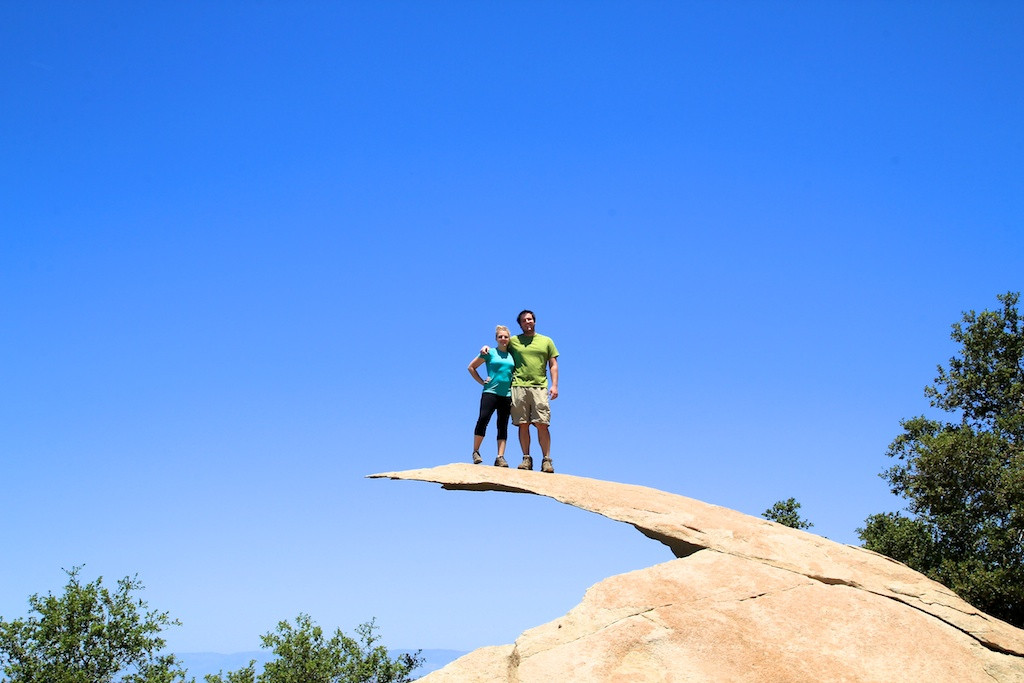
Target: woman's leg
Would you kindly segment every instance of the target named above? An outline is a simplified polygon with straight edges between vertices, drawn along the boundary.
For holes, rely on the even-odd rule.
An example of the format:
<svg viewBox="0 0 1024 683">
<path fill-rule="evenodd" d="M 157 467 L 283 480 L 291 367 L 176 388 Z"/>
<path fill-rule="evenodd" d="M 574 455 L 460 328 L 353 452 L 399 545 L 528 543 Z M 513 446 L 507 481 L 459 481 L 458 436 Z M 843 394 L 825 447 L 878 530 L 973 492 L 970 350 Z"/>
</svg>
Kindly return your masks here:
<svg viewBox="0 0 1024 683">
<path fill-rule="evenodd" d="M 498 406 L 497 400 L 499 397 L 492 393 L 484 392 L 481 394 L 479 416 L 474 431 L 474 452 L 478 452 L 484 438 L 488 424 L 492 415 Z"/>
<path fill-rule="evenodd" d="M 505 450 L 507 439 L 508 424 L 511 410 L 511 397 L 498 397 L 496 408 L 497 410 L 497 419 L 496 423 L 497 429 L 497 449 L 498 455 L 503 455 Z"/>
</svg>

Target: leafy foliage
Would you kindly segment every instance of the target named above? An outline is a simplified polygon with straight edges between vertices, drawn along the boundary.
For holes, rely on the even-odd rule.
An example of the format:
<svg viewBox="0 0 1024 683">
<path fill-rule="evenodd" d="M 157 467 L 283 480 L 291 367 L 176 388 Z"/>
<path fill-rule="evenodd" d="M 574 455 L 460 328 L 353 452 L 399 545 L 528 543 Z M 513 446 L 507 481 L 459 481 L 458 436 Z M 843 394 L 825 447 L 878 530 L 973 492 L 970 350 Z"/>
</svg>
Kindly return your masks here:
<svg viewBox="0 0 1024 683">
<path fill-rule="evenodd" d="M 221 674 L 205 676 L 206 683 L 405 683 L 411 680 L 410 673 L 424 662 L 418 650 L 415 654 L 402 653 L 392 659 L 387 649 L 379 644 L 375 619 L 356 627 L 357 638 L 348 637 L 339 628 L 328 640 L 321 629 L 307 614 L 300 613 L 293 624 L 287 621 L 279 622 L 276 632 L 267 633 L 261 637 L 264 648 L 271 648 L 277 657 L 266 664 L 263 672 L 258 676 L 254 676 L 253 663 L 238 672 L 228 672 L 226 680 Z"/>
<path fill-rule="evenodd" d="M 83 585 L 79 579 L 80 566 L 65 571 L 69 578 L 62 596 L 34 594 L 29 599 L 31 610 L 38 615 L 9 621 L 0 618 L 0 658 L 7 683 L 167 683 L 184 680 L 185 672 L 181 670 L 174 655 L 160 655 L 166 641 L 158 635 L 164 628 L 180 623 L 169 618 L 166 612 L 149 611 L 146 602 L 132 595 L 143 588 L 137 577 L 121 579 L 113 593 L 103 586 L 102 577 Z"/>
<path fill-rule="evenodd" d="M 1002 310 L 964 313 L 962 322 L 953 325 L 952 339 L 961 345 L 960 354 L 950 360 L 948 370 L 939 365 L 935 385 L 924 389 L 932 407 L 956 414 L 958 421 L 946 422 L 921 416 L 901 421 L 903 432 L 890 444 L 887 454 L 898 462 L 882 474 L 894 493 L 907 499 L 910 518 L 897 513 L 874 514 L 858 532 L 866 548 L 889 555 L 945 584 L 974 605 L 1017 626 L 1024 626 L 1024 331 L 1017 309 L 1019 294 L 998 295 Z"/>
<path fill-rule="evenodd" d="M 763 518 L 797 529 L 810 529 L 814 524 L 801 518 L 798 511 L 802 505 L 792 497 L 784 501 L 778 501 L 773 506 L 762 513 Z"/>
<path fill-rule="evenodd" d="M 250 660 L 249 665 L 233 672 L 228 672 L 226 675 L 222 672 L 218 674 L 209 674 L 204 677 L 205 683 L 254 683 L 255 679 L 255 660 Z"/>
</svg>

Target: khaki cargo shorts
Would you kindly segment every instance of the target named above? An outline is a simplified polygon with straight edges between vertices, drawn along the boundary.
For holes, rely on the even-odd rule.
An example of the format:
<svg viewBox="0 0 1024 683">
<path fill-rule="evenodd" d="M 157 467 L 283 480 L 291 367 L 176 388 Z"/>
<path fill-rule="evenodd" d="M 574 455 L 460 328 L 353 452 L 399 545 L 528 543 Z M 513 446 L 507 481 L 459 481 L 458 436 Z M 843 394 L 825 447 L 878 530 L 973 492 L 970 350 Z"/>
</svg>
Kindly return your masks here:
<svg viewBox="0 0 1024 683">
<path fill-rule="evenodd" d="M 550 409 L 548 395 L 548 389 L 543 387 L 533 387 L 511 386 L 511 393 L 512 402 L 511 411 L 512 422 L 517 425 L 532 423 L 550 425 Z"/>
</svg>

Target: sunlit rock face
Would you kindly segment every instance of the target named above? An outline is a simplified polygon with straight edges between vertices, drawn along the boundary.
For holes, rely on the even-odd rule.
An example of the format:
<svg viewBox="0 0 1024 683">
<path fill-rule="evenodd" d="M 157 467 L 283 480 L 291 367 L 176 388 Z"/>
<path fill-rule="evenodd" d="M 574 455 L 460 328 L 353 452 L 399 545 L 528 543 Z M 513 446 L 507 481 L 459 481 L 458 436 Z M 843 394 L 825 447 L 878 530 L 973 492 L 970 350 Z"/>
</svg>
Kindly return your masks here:
<svg viewBox="0 0 1024 683">
<path fill-rule="evenodd" d="M 478 649 L 420 680 L 428 683 L 504 681 L 519 683 L 566 681 L 766 681 L 789 682 L 854 681 L 961 682 L 1024 681 L 1024 632 L 975 609 L 945 587 L 884 556 L 707 503 L 649 488 L 560 474 L 456 464 L 433 468 L 376 474 L 370 477 L 436 482 L 447 489 L 535 493 L 632 525 L 645 535 L 670 547 L 677 559 L 606 579 L 589 589 L 580 604 L 561 618 L 523 632 L 514 644 Z"/>
</svg>

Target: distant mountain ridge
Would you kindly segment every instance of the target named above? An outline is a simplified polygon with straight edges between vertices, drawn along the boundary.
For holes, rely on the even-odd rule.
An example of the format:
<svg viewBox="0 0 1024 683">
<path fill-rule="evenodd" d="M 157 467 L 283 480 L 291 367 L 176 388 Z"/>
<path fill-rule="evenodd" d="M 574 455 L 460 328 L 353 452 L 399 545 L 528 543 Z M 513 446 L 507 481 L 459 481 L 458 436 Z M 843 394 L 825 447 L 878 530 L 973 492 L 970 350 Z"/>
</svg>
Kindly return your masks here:
<svg viewBox="0 0 1024 683">
<path fill-rule="evenodd" d="M 257 673 L 261 672 L 263 665 L 275 658 L 273 653 L 267 650 L 232 653 L 192 652 L 180 653 L 176 655 L 187 672 L 190 679 L 194 677 L 197 683 L 202 683 L 205 675 L 238 670 L 248 665 L 250 661 L 255 660 Z M 468 653 L 464 651 L 441 649 L 425 649 L 420 653 L 424 660 L 423 665 L 414 671 L 414 676 L 421 677 L 438 669 Z M 415 650 L 399 649 L 390 651 L 392 655 L 415 652 Z"/>
</svg>

